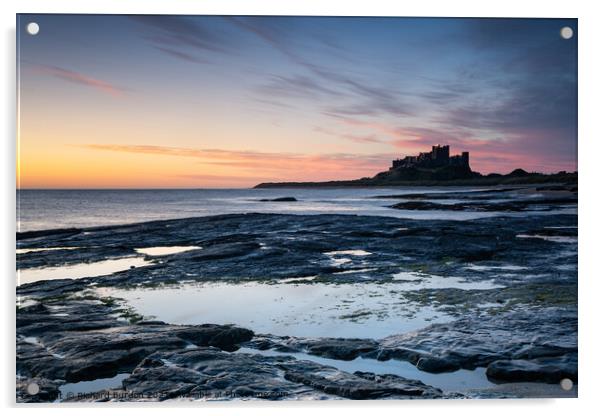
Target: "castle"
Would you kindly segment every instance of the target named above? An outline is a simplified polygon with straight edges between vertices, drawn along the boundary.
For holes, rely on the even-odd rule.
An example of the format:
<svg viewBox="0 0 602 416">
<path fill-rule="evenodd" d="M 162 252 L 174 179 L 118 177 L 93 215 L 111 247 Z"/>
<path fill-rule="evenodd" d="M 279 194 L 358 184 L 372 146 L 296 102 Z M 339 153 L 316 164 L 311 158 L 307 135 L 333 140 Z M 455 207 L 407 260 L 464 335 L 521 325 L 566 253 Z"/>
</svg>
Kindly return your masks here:
<svg viewBox="0 0 602 416">
<path fill-rule="evenodd" d="M 393 160 L 391 168 L 388 170 L 394 170 L 400 168 L 425 168 L 429 169 L 450 166 L 464 167 L 470 169 L 469 164 L 469 152 L 463 152 L 459 155 L 450 156 L 449 145 L 439 146 L 432 146 L 432 150 L 429 152 L 422 152 L 415 156 L 407 156 L 402 159 Z"/>
</svg>

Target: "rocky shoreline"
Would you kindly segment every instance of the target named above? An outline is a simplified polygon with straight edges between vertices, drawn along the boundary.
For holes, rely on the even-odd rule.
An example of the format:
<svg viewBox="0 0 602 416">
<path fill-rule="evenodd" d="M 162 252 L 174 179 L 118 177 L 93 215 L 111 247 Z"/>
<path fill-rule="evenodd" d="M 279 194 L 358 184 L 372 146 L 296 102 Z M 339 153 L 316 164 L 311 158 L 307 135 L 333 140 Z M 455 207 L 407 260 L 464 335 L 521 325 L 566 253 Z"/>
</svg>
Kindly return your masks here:
<svg viewBox="0 0 602 416">
<path fill-rule="evenodd" d="M 578 178 L 577 172 L 560 172 L 551 174 L 529 173 L 521 169 L 517 169 L 511 173 L 504 175 L 494 173 L 482 176 L 479 172 L 450 170 L 452 171 L 434 172 L 427 170 L 408 168 L 382 172 L 372 177 L 349 180 L 337 180 L 321 182 L 268 182 L 257 184 L 254 188 L 308 188 L 323 187 L 327 188 L 346 187 L 384 187 L 399 186 L 414 187 L 431 186 L 435 187 L 448 186 L 492 186 L 505 185 L 564 184 L 568 185 L 577 184 Z"/>
<path fill-rule="evenodd" d="M 143 256 L 150 264 L 101 276 L 40 281 L 20 285 L 17 289 L 17 401 L 112 401 L 190 399 L 208 400 L 217 399 L 381 399 L 483 397 L 540 397 L 548 394 L 541 388 L 567 378 L 577 383 L 577 328 L 576 215 L 555 214 L 485 218 L 473 221 L 416 220 L 338 215 L 241 214 L 23 234 L 18 236 L 17 269 L 24 270 L 140 256 L 139 247 L 194 246 L 199 249 L 159 256 Z M 299 285 L 395 284 L 406 289 L 389 293 L 402 304 L 429 305 L 455 318 L 450 322 L 433 324 L 414 332 L 393 334 L 382 339 L 359 338 L 315 338 L 260 334 L 235 325 L 176 325 L 141 316 L 121 300 L 101 295 L 100 288 L 165 287 L 185 281 L 278 282 L 293 277 L 312 277 Z M 412 364 L 421 372 L 436 374 L 484 368 L 488 379 L 501 386 L 532 382 L 535 388 L 444 391 L 415 379 L 392 374 L 349 371 L 295 357 L 296 353 L 342 361 L 361 359 L 382 362 L 404 361 Z M 463 276 L 467 287 L 404 287 L 406 275 L 426 281 L 433 276 Z M 117 386 L 100 386 L 94 394 L 65 396 L 65 385 L 121 376 Z M 342 263 L 335 254 L 363 250 L 370 256 L 349 256 Z M 489 288 L 471 289 L 470 282 L 496 282 Z M 547 239 L 556 235 L 576 242 L 563 243 Z M 33 382 L 40 390 L 34 395 L 27 392 Z M 264 355 L 264 351 L 287 353 L 276 356 Z M 563 394 L 559 387 L 552 395 Z"/>
</svg>

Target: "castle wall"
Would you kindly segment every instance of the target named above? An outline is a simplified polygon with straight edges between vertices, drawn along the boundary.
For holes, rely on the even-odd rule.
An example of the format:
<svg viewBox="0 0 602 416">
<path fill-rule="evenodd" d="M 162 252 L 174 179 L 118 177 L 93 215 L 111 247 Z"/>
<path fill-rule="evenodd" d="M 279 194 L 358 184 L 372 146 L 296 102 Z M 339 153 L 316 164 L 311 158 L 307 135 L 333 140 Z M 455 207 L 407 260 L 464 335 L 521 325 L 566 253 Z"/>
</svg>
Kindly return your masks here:
<svg viewBox="0 0 602 416">
<path fill-rule="evenodd" d="M 423 152 L 416 156 L 407 156 L 402 159 L 393 160 L 392 165 L 390 169 L 418 167 L 425 168 L 434 168 L 448 166 L 458 166 L 469 167 L 469 152 L 463 152 L 459 155 L 450 156 L 450 149 L 449 145 L 437 145 L 432 147 L 431 152 Z"/>
</svg>

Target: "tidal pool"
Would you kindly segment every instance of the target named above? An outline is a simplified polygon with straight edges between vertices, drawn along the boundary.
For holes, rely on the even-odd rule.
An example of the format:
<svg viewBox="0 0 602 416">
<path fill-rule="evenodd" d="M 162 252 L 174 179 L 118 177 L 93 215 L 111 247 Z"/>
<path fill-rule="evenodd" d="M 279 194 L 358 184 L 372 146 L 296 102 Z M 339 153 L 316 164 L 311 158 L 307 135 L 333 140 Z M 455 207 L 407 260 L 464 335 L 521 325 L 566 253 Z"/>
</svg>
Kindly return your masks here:
<svg viewBox="0 0 602 416">
<path fill-rule="evenodd" d="M 101 378 L 89 381 L 84 381 L 73 383 L 67 383 L 60 386 L 59 390 L 61 394 L 59 401 L 62 399 L 77 397 L 80 395 L 95 393 L 104 390 L 122 388 L 122 381 L 129 377 L 130 373 L 120 373 L 113 377 L 107 378 Z"/>
<path fill-rule="evenodd" d="M 450 322 L 452 318 L 430 306 L 421 306 L 405 301 L 399 292 L 405 286 L 404 282 L 380 284 L 366 283 L 354 284 L 278 283 L 274 284 L 254 282 L 236 283 L 210 282 L 175 286 L 162 286 L 158 288 L 138 288 L 134 289 L 102 288 L 97 289 L 101 295 L 122 298 L 140 314 L 174 324 L 234 324 L 251 329 L 257 333 L 306 337 L 354 337 L 375 339 L 416 330 L 436 322 Z"/>
<path fill-rule="evenodd" d="M 578 238 L 571 236 L 551 236 L 534 234 L 532 235 L 523 234 L 519 234 L 515 237 L 520 238 L 531 238 L 542 239 L 548 241 L 560 243 L 571 243 L 573 244 L 578 242 Z"/>
<path fill-rule="evenodd" d="M 34 252 L 44 252 L 48 251 L 67 250 L 74 250 L 80 248 L 78 247 L 46 247 L 42 248 L 17 248 L 16 250 L 16 254 L 24 254 Z"/>
<path fill-rule="evenodd" d="M 135 251 L 140 254 L 144 254 L 150 256 L 160 256 L 180 253 L 192 250 L 200 249 L 203 247 L 195 246 L 161 246 L 159 247 L 137 248 L 136 247 Z"/>
<path fill-rule="evenodd" d="M 127 257 L 121 258 L 89 263 L 81 263 L 57 267 L 46 267 L 22 269 L 17 270 L 17 285 L 44 280 L 50 280 L 70 278 L 74 279 L 107 275 L 134 267 L 150 266 L 151 262 L 145 260 L 141 257 Z"/>
</svg>

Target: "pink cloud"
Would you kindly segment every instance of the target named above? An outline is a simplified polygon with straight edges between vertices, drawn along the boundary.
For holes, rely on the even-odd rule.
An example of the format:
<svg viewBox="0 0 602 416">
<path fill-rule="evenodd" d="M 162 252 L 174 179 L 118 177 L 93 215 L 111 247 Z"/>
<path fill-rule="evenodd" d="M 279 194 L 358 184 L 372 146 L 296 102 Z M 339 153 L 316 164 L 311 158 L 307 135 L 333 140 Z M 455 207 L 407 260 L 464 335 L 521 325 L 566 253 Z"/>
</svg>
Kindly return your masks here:
<svg viewBox="0 0 602 416">
<path fill-rule="evenodd" d="M 40 65 L 35 68 L 41 72 L 64 80 L 69 82 L 94 88 L 105 93 L 116 97 L 121 96 L 125 93 L 125 89 L 114 85 L 107 82 L 92 78 L 80 73 L 55 66 L 50 66 Z"/>
</svg>

